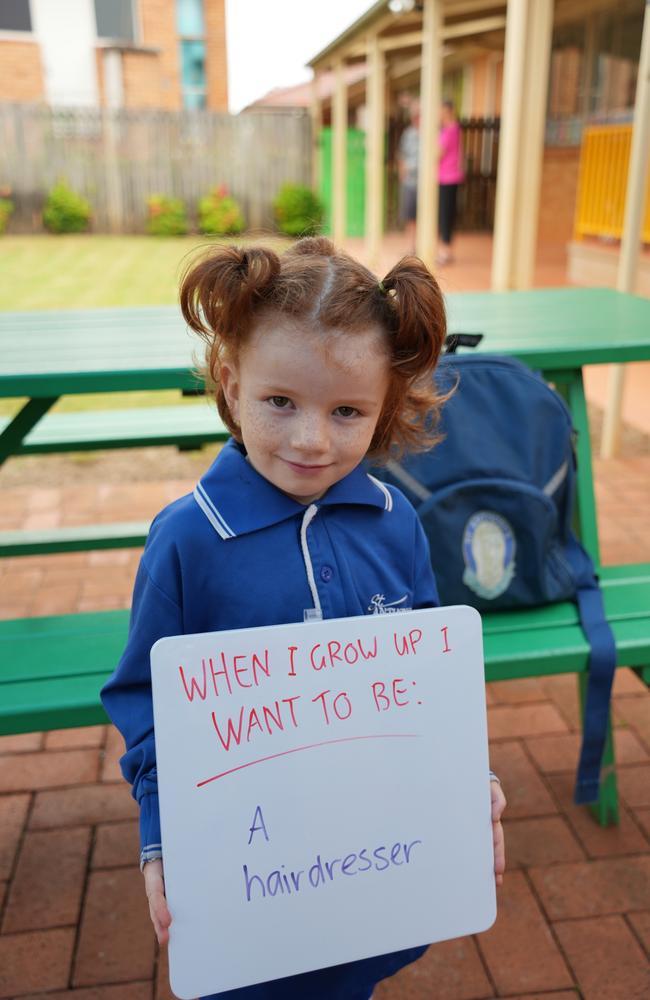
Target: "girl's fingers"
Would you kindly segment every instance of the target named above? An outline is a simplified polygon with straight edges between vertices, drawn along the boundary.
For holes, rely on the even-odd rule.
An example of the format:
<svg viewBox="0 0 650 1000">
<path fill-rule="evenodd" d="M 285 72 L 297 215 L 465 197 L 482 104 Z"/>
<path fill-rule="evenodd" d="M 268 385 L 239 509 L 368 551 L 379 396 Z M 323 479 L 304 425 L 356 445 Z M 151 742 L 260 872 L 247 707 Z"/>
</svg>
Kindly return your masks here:
<svg viewBox="0 0 650 1000">
<path fill-rule="evenodd" d="M 493 822 L 498 822 L 506 806 L 506 799 L 500 784 L 492 780 L 491 785 L 491 802 L 492 818 Z"/>
<path fill-rule="evenodd" d="M 493 830 L 494 855 L 495 867 L 495 872 L 502 873 L 505 869 L 505 843 L 503 827 L 500 822 L 494 825 Z"/>
<path fill-rule="evenodd" d="M 495 884 L 500 887 L 503 883 L 503 874 L 505 870 L 505 841 L 503 828 L 500 820 L 506 805 L 506 799 L 499 781 L 492 780 L 490 784 L 491 796 L 491 815 L 493 827 L 493 841 Z"/>
<path fill-rule="evenodd" d="M 149 898 L 149 907 L 150 915 L 156 934 L 159 944 L 166 944 L 169 938 L 168 929 L 171 923 L 171 916 L 168 909 L 164 895 L 159 891 L 155 891 Z"/>
<path fill-rule="evenodd" d="M 150 910 L 154 913 L 157 921 L 164 927 L 168 927 L 171 923 L 171 916 L 164 895 L 160 892 L 156 892 L 149 899 Z"/>
<path fill-rule="evenodd" d="M 165 897 L 162 863 L 159 859 L 147 863 L 144 867 L 145 890 L 148 899 L 150 915 L 159 944 L 166 944 L 169 939 L 168 929 L 172 921 Z"/>
<path fill-rule="evenodd" d="M 493 825 L 494 864 L 495 879 L 497 886 L 503 884 L 503 874 L 505 870 L 505 839 L 502 824 L 498 822 Z"/>
</svg>

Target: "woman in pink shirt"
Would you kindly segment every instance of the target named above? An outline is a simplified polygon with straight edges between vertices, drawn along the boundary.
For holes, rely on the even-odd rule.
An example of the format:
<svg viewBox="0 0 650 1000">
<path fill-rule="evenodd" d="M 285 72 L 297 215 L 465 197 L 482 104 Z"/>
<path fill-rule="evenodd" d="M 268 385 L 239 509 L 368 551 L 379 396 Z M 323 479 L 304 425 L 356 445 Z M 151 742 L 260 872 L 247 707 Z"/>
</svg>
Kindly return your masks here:
<svg viewBox="0 0 650 1000">
<path fill-rule="evenodd" d="M 458 186 L 464 179 L 462 164 L 462 138 L 460 126 L 455 114 L 455 110 L 451 101 L 444 101 L 441 110 L 441 126 L 439 136 L 439 168 L 438 172 L 439 188 L 439 229 L 440 247 L 437 260 L 442 266 L 452 261 L 451 245 L 456 218 L 456 207 Z"/>
</svg>

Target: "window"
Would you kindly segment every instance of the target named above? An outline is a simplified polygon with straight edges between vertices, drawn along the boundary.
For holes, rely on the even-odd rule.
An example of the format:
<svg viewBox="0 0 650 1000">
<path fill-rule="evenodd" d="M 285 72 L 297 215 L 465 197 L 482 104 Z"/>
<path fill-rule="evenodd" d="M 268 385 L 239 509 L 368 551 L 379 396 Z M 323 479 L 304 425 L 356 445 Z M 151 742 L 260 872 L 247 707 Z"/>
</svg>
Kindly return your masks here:
<svg viewBox="0 0 650 1000">
<path fill-rule="evenodd" d="M 553 49 L 550 68 L 548 114 L 549 120 L 555 122 L 576 122 L 575 136 L 579 137 L 581 122 L 588 120 L 629 120 L 634 103 L 643 21 L 643 12 L 638 4 L 632 6 L 621 1 L 609 9 L 597 10 L 579 22 L 556 25 L 553 34 Z"/>
<path fill-rule="evenodd" d="M 206 108 L 206 71 L 205 67 L 206 57 L 205 31 L 202 0 L 177 0 L 176 12 L 177 28 L 180 40 L 181 84 L 182 88 L 183 106 L 189 110 Z"/>
<path fill-rule="evenodd" d="M 183 103 L 186 108 L 193 109 L 205 107 L 205 42 L 198 40 L 181 40 L 181 58 Z"/>
<path fill-rule="evenodd" d="M 0 3 L 0 30 L 23 31 L 31 33 L 32 29 L 29 0 L 3 0 Z"/>
<path fill-rule="evenodd" d="M 202 0 L 177 0 L 177 29 L 180 36 L 183 37 L 194 36 L 203 37 L 204 33 L 204 28 L 203 5 Z"/>
<path fill-rule="evenodd" d="M 134 21 L 133 0 L 94 0 L 97 29 L 97 36 L 101 38 L 114 39 L 131 42 L 135 41 Z"/>
<path fill-rule="evenodd" d="M 592 81 L 592 111 L 599 116 L 620 116 L 634 107 L 641 38 L 643 27 L 643 12 L 638 7 L 633 10 L 617 10 L 603 12 L 597 25 L 596 38 L 596 66 Z"/>
</svg>

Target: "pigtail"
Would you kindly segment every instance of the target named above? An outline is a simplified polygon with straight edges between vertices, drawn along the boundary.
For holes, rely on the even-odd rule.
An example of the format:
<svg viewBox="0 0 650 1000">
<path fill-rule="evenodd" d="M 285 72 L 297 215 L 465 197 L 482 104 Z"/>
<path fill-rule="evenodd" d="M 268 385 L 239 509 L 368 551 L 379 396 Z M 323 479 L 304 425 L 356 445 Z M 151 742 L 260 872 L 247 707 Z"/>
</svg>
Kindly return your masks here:
<svg viewBox="0 0 650 1000">
<path fill-rule="evenodd" d="M 220 416 L 231 432 L 237 436 L 237 428 L 232 419 L 220 383 L 221 364 L 229 348 L 234 349 L 248 332 L 254 309 L 262 304 L 272 290 L 274 281 L 280 270 L 280 260 L 273 250 L 259 246 L 246 249 L 235 246 L 222 246 L 197 263 L 190 264 L 182 278 L 180 292 L 181 311 L 188 325 L 201 336 L 206 343 L 204 364 L 199 366 L 199 374 L 203 377 L 207 390 L 214 393 Z"/>
<path fill-rule="evenodd" d="M 280 260 L 273 250 L 259 246 L 246 249 L 234 246 L 222 246 L 197 263 L 190 264 L 182 278 L 180 292 L 180 303 L 183 316 L 189 326 L 201 336 L 206 343 L 204 363 L 197 365 L 199 375 L 203 378 L 207 390 L 213 394 L 221 419 L 235 437 L 239 440 L 239 429 L 229 410 L 220 380 L 221 365 L 229 351 L 236 356 L 237 347 L 248 334 L 255 309 L 261 307 L 271 294 L 275 280 L 280 271 Z"/>
<path fill-rule="evenodd" d="M 441 290 L 434 277 L 419 258 L 412 256 L 402 258 L 378 284 L 378 289 L 387 299 L 395 314 L 394 335 L 394 367 L 401 369 L 405 375 L 430 373 L 437 363 L 446 335 L 446 314 Z"/>
<path fill-rule="evenodd" d="M 270 290 L 273 281 L 280 271 L 280 262 L 276 252 L 264 247 L 241 248 L 234 246 L 223 246 L 198 263 L 189 266 L 182 279 L 180 293 L 181 312 L 189 326 L 210 343 L 217 337 L 226 341 L 236 340 L 239 331 L 247 327 L 253 310 Z"/>
<path fill-rule="evenodd" d="M 373 459 L 381 461 L 396 453 L 426 450 L 438 441 L 437 427 L 442 406 L 451 393 L 443 395 L 438 392 L 433 377 L 446 335 L 446 315 L 442 292 L 434 277 L 418 257 L 410 256 L 401 259 L 376 286 L 372 292 L 387 318 L 384 325 L 392 330 L 392 352 L 391 366 L 394 376 L 370 449 Z"/>
</svg>

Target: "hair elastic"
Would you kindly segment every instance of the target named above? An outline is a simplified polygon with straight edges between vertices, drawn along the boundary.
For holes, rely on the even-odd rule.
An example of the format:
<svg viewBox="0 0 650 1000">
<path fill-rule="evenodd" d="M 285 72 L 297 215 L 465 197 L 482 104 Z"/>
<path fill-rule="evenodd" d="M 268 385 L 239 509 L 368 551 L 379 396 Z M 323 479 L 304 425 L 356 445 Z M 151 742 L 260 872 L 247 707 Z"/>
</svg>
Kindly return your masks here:
<svg viewBox="0 0 650 1000">
<path fill-rule="evenodd" d="M 384 286 L 384 284 L 382 280 L 378 281 L 378 287 L 381 293 L 381 294 L 385 295 L 388 293 L 388 289 Z"/>
</svg>

